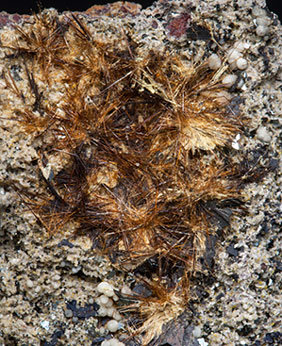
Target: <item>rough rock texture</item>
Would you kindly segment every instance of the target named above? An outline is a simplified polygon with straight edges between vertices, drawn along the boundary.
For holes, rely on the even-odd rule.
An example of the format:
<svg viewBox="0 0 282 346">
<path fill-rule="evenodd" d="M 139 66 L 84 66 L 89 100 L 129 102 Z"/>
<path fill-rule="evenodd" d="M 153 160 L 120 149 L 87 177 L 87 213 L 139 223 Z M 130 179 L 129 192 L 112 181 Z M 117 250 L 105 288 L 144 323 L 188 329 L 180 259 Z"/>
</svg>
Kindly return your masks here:
<svg viewBox="0 0 282 346">
<path fill-rule="evenodd" d="M 265 9 L 265 2 L 261 0 L 247 0 L 171 1 L 161 0 L 146 10 L 141 10 L 140 6 L 130 3 L 118 3 L 101 7 L 96 5 L 80 15 L 86 18 L 90 31 L 105 39 L 118 39 L 124 30 L 129 30 L 141 49 L 169 50 L 188 53 L 195 62 L 211 55 L 219 50 L 223 55 L 240 42 L 249 43 L 243 54 L 249 65 L 245 70 L 235 70 L 239 80 L 232 90 L 235 102 L 238 95 L 245 101 L 237 107 L 250 119 L 249 127 L 240 140 L 241 150 L 249 151 L 250 159 L 260 165 L 270 164 L 274 171 L 268 174 L 260 184 L 252 183 L 245 190 L 247 213 L 243 216 L 234 216 L 230 228 L 215 246 L 207 244 L 211 253 L 215 252 L 213 269 L 199 274 L 195 279 L 194 296 L 187 310 L 172 326 L 167 326 L 163 336 L 156 344 L 190 345 L 277 345 L 281 343 L 280 323 L 281 303 L 281 268 L 279 224 L 281 226 L 281 146 L 281 84 L 282 80 L 281 63 L 281 25 L 276 16 Z M 48 240 L 43 228 L 21 202 L 21 197 L 14 190 L 14 185 L 34 191 L 38 189 L 37 149 L 40 143 L 25 134 L 11 110 L 16 108 L 18 100 L 7 87 L 4 78 L 4 71 L 9 71 L 19 88 L 25 73 L 22 62 L 14 56 L 8 56 L 6 48 L 2 47 L 0 51 L 0 93 L 1 121 L 0 203 L 1 218 L 0 243 L 0 344 L 7 345 L 99 345 L 104 339 L 102 326 L 105 322 L 94 302 L 99 293 L 94 289 L 100 281 L 108 281 L 119 291 L 123 286 L 124 276 L 113 268 L 105 257 L 92 251 L 92 241 L 86 237 L 70 238 L 65 234 L 57 234 Z M 14 39 L 13 24 L 32 25 L 33 17 L 0 14 L 0 46 L 8 46 Z M 125 341 L 127 331 L 121 329 L 116 336 L 126 344 L 135 345 L 135 341 Z M 69 13 L 58 14 L 52 9 L 52 15 L 57 16 L 63 21 Z M 213 41 L 211 32 L 218 42 Z M 59 92 L 54 86 L 54 93 Z"/>
</svg>

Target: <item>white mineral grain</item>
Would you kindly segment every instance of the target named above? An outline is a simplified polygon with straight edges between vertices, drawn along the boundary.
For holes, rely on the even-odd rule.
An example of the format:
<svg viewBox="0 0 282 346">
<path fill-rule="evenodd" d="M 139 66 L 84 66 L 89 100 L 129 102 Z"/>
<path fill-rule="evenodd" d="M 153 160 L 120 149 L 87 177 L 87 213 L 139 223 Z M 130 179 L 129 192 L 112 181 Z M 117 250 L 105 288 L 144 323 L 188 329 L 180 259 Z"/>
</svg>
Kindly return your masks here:
<svg viewBox="0 0 282 346">
<path fill-rule="evenodd" d="M 121 294 L 126 295 L 132 295 L 132 291 L 128 285 L 123 285 L 121 289 Z"/>
<path fill-rule="evenodd" d="M 116 309 L 112 307 L 108 308 L 107 309 L 107 316 L 109 317 L 113 317 L 113 316 L 116 311 Z"/>
<path fill-rule="evenodd" d="M 239 50 L 232 48 L 234 49 L 231 49 L 228 55 L 227 60 L 229 64 L 231 64 L 235 62 L 240 58 L 242 57 L 242 53 L 238 51 Z"/>
<path fill-rule="evenodd" d="M 105 303 L 105 307 L 110 308 L 113 306 L 113 300 L 109 298 L 106 304 Z"/>
<path fill-rule="evenodd" d="M 109 340 L 104 340 L 101 344 L 101 346 L 110 346 L 111 344 Z"/>
<path fill-rule="evenodd" d="M 243 78 L 242 78 L 238 81 L 237 86 L 237 88 L 242 90 L 242 91 L 246 90 L 247 87 L 246 86 L 245 82 Z"/>
<path fill-rule="evenodd" d="M 104 317 L 108 316 L 108 309 L 102 306 L 101 306 L 98 311 L 98 315 L 102 317 Z"/>
<path fill-rule="evenodd" d="M 239 134 L 237 134 L 231 145 L 232 145 L 232 146 L 235 150 L 239 150 L 240 149 L 240 145 L 239 141 L 241 137 L 241 135 Z"/>
<path fill-rule="evenodd" d="M 247 60 L 243 58 L 239 58 L 236 62 L 236 64 L 237 68 L 241 70 L 245 70 L 247 68 L 248 64 Z"/>
<path fill-rule="evenodd" d="M 118 321 L 122 320 L 122 317 L 118 311 L 115 311 L 113 314 L 113 318 Z"/>
<path fill-rule="evenodd" d="M 271 140 L 271 134 L 269 132 L 266 127 L 262 126 L 260 126 L 257 131 L 257 138 L 262 141 L 265 142 L 270 142 Z"/>
<path fill-rule="evenodd" d="M 109 301 L 109 297 L 105 295 L 101 295 L 99 298 L 99 300 L 100 304 L 106 306 Z"/>
<path fill-rule="evenodd" d="M 111 285 L 107 282 L 101 282 L 97 287 L 97 291 L 100 293 L 105 295 L 109 297 L 113 297 L 114 295 L 114 291 L 112 285 Z"/>
<path fill-rule="evenodd" d="M 240 52 L 242 52 L 250 48 L 250 43 L 241 41 L 235 44 L 235 46 L 236 50 Z"/>
<path fill-rule="evenodd" d="M 34 284 L 32 280 L 28 279 L 26 282 L 27 289 L 28 288 L 33 288 Z"/>
<path fill-rule="evenodd" d="M 266 36 L 269 32 L 269 27 L 264 25 L 258 25 L 256 29 L 256 34 L 261 37 Z"/>
<path fill-rule="evenodd" d="M 106 331 L 104 327 L 102 327 L 99 329 L 99 333 L 102 335 L 105 334 L 105 330 Z"/>
<path fill-rule="evenodd" d="M 203 339 L 205 338 L 201 338 L 197 339 L 197 340 L 200 346 L 208 346 L 209 344 Z"/>
<path fill-rule="evenodd" d="M 119 322 L 113 319 L 109 321 L 108 321 L 105 327 L 111 332 L 113 333 L 117 331 L 119 328 Z"/>
<path fill-rule="evenodd" d="M 72 268 L 72 273 L 74 274 L 78 273 L 81 269 L 82 268 L 79 264 L 79 266 L 76 266 Z"/>
<path fill-rule="evenodd" d="M 210 69 L 215 70 L 219 69 L 221 66 L 221 61 L 220 57 L 216 54 L 212 54 L 208 59 L 208 64 Z"/>
<path fill-rule="evenodd" d="M 115 293 L 112 297 L 113 301 L 116 302 L 120 299 L 118 297 Z"/>
<path fill-rule="evenodd" d="M 270 19 L 267 17 L 260 17 L 256 19 L 256 23 L 259 27 L 259 25 L 265 26 L 269 26 L 270 24 Z"/>
<path fill-rule="evenodd" d="M 46 320 L 45 320 L 40 323 L 41 327 L 45 329 L 45 330 L 49 330 L 50 326 L 50 322 Z"/>
<path fill-rule="evenodd" d="M 252 10 L 252 15 L 257 18 L 258 17 L 264 17 L 266 15 L 266 11 L 260 7 L 258 6 L 254 6 L 254 8 Z"/>
<path fill-rule="evenodd" d="M 225 76 L 222 80 L 222 84 L 227 87 L 229 88 L 230 87 L 236 82 L 237 78 L 237 76 L 233 74 L 229 74 Z"/>
<path fill-rule="evenodd" d="M 104 340 L 101 344 L 101 346 L 124 346 L 125 344 L 121 342 L 117 339 L 115 338 L 111 338 L 113 339 Z"/>
</svg>

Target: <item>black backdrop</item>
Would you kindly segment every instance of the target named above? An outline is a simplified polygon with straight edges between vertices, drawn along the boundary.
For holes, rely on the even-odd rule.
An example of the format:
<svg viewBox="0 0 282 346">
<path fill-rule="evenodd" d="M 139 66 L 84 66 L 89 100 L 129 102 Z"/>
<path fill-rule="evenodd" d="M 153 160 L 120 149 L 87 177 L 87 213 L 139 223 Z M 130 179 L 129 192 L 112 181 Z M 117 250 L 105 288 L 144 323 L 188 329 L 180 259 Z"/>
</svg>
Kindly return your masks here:
<svg viewBox="0 0 282 346">
<path fill-rule="evenodd" d="M 116 2 L 117 0 L 79 0 L 75 1 L 63 0 L 25 0 L 20 3 L 16 3 L 16 1 L 12 0 L 2 0 L 0 6 L 0 10 L 6 11 L 10 13 L 29 14 L 32 12 L 38 12 L 38 8 L 42 9 L 51 7 L 55 8 L 60 12 L 67 10 L 76 11 L 83 11 L 89 8 L 94 5 L 98 5 Z M 151 5 L 155 0 L 148 1 L 150 0 L 136 0 L 138 1 L 131 0 L 131 2 L 140 3 L 143 7 L 147 7 Z"/>
<path fill-rule="evenodd" d="M 32 12 L 38 12 L 38 8 L 47 8 L 52 7 L 56 8 L 60 12 L 67 10 L 72 10 L 83 11 L 95 4 L 104 4 L 108 3 L 115 2 L 115 0 L 79 0 L 75 1 L 63 0 L 25 0 L 20 3 L 13 0 L 2 0 L 0 6 L 0 11 L 6 11 L 9 13 L 30 14 Z M 267 5 L 270 10 L 275 13 L 279 15 L 281 21 L 281 12 L 282 4 L 281 0 L 266 0 Z M 155 1 L 151 0 L 130 0 L 133 2 L 140 3 L 143 8 L 151 5 Z M 207 1 L 203 0 L 201 1 Z"/>
</svg>

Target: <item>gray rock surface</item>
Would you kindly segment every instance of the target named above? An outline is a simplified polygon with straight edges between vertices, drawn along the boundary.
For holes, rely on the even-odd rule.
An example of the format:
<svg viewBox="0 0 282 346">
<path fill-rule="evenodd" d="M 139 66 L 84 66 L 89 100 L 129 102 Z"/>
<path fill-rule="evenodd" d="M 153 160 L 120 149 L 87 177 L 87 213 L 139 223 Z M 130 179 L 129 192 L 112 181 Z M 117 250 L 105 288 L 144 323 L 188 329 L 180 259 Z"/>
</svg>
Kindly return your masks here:
<svg viewBox="0 0 282 346">
<path fill-rule="evenodd" d="M 236 74 L 238 82 L 233 89 L 234 97 L 239 96 L 245 100 L 239 107 L 249 121 L 249 127 L 239 141 L 240 150 L 249 151 L 250 159 L 263 166 L 270 163 L 276 169 L 268 174 L 261 183 L 251 183 L 244 191 L 247 211 L 244 216 L 238 214 L 232 217 L 231 227 L 216 245 L 215 265 L 213 271 L 203 273 L 207 279 L 203 280 L 200 294 L 192 299 L 193 314 L 190 309 L 178 322 L 184 325 L 190 337 L 174 338 L 170 335 L 161 342 L 169 342 L 173 345 L 277 345 L 281 343 L 281 259 L 280 255 L 281 223 L 281 99 L 282 76 L 281 67 L 281 25 L 276 15 L 267 11 L 264 0 L 209 0 L 171 1 L 161 0 L 148 9 L 142 10 L 136 5 L 128 4 L 115 7 L 93 8 L 81 14 L 87 18 L 90 32 L 102 38 L 106 35 L 107 39 L 118 39 L 122 28 L 132 27 L 133 37 L 142 49 L 171 50 L 187 54 L 196 62 L 214 53 L 218 49 L 226 56 L 241 43 L 246 44 L 242 54 L 249 64 L 245 70 L 231 69 L 231 73 Z M 24 68 L 17 57 L 7 57 L 7 46 L 14 42 L 15 36 L 12 24 L 16 22 L 22 27 L 32 25 L 33 18 L 9 16 L 1 12 L 0 17 L 0 73 L 0 148 L 1 152 L 0 171 L 0 201 L 1 215 L 0 250 L 0 345 L 42 345 L 79 345 L 94 345 L 93 340 L 101 343 L 103 339 L 101 317 L 96 310 L 95 300 L 99 294 L 95 289 L 100 280 L 109 282 L 118 290 L 124 285 L 124 274 L 117 273 L 106 258 L 92 250 L 92 241 L 86 237 L 68 238 L 73 233 L 71 228 L 68 235 L 59 233 L 49 238 L 34 216 L 20 200 L 24 197 L 16 193 L 14 186 L 19 186 L 35 193 L 42 188 L 38 184 L 38 171 L 35 164 L 40 143 L 24 133 L 14 111 L 21 104 L 6 86 L 2 71 L 9 70 L 20 89 L 25 87 L 23 83 Z M 198 27 L 203 24 L 209 27 L 214 36 L 218 38 L 218 46 L 212 41 L 208 32 Z M 50 9 L 54 16 L 61 18 L 69 14 L 57 14 L 54 9 Z M 121 339 L 124 332 L 120 331 L 117 337 Z M 53 85 L 54 98 L 58 91 Z"/>
</svg>

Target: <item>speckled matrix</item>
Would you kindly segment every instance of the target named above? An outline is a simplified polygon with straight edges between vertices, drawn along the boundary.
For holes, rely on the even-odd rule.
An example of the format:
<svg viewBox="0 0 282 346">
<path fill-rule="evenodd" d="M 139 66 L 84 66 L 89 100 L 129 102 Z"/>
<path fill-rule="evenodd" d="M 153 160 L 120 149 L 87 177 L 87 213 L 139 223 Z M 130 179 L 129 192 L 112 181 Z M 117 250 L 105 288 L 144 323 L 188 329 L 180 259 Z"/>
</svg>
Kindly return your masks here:
<svg viewBox="0 0 282 346">
<path fill-rule="evenodd" d="M 19 122 L 8 120 L 15 117 L 12 110 L 22 105 L 6 86 L 2 73 L 9 71 L 20 90 L 24 90 L 26 75 L 23 63 L 15 57 L 9 60 L 5 49 L 1 48 L 0 106 L 1 110 L 1 158 L 0 168 L 1 234 L 0 273 L 0 342 L 6 345 L 21 344 L 40 345 L 43 341 L 48 345 L 93 345 L 105 342 L 105 337 L 113 340 L 115 331 L 120 341 L 124 341 L 123 321 L 117 310 L 118 296 L 112 295 L 111 288 L 129 293 L 130 281 L 125 284 L 123 275 L 115 270 L 104 256 L 93 252 L 91 240 L 87 237 L 70 238 L 65 234 L 59 234 L 48 240 L 32 214 L 23 212 L 25 208 L 12 187 L 15 184 L 34 192 L 41 188 L 38 184 L 36 163 L 40 141 L 34 141 L 23 132 Z M 275 168 L 280 167 L 281 113 L 281 26 L 276 16 L 264 9 L 265 1 L 159 1 L 150 8 L 142 11 L 137 7 L 127 5 L 123 8 L 117 5 L 112 10 L 94 9 L 83 15 L 92 34 L 108 40 L 119 40 L 123 33 L 115 28 L 130 27 L 133 40 L 138 41 L 140 51 L 151 48 L 160 51 L 167 49 L 192 58 L 195 63 L 214 54 L 210 67 L 227 62 L 226 74 L 230 77 L 224 82 L 231 88 L 232 96 L 241 98 L 245 102 L 237 105 L 250 121 L 250 128 L 234 145 L 239 155 L 241 150 L 247 152 L 251 161 L 263 165 L 270 164 Z M 249 212 L 243 217 L 233 217 L 231 232 L 227 232 L 226 239 L 217 245 L 212 276 L 208 271 L 199 274 L 195 281 L 196 288 L 192 304 L 194 313 L 186 313 L 166 332 L 162 341 L 174 345 L 278 345 L 281 340 L 279 329 L 281 262 L 279 251 L 279 225 L 281 221 L 281 175 L 277 169 L 258 184 L 252 183 L 244 191 Z M 14 41 L 13 30 L 6 15 L 0 33 L 1 45 L 11 45 Z M 55 82 L 51 87 L 50 94 L 59 99 L 61 93 Z M 22 27 L 31 27 L 35 19 L 24 17 Z M 58 15 L 53 9 L 48 12 L 64 21 L 68 14 Z M 106 290 L 97 285 L 101 282 L 106 283 Z M 178 331 L 177 337 L 172 337 L 174 329 Z M 11 18 L 21 24 L 18 17 Z"/>
</svg>

